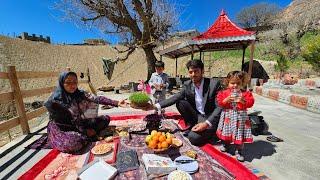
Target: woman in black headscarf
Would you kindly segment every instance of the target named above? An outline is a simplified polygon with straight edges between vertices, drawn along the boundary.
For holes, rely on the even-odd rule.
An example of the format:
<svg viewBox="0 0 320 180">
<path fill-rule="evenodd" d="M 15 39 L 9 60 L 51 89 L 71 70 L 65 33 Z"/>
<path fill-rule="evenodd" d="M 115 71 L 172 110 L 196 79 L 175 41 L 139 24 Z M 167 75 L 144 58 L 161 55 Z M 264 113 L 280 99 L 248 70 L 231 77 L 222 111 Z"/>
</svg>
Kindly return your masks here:
<svg viewBox="0 0 320 180">
<path fill-rule="evenodd" d="M 95 140 L 99 133 L 107 127 L 110 121 L 110 116 L 97 116 L 97 112 L 97 108 L 92 108 L 92 106 L 96 107 L 98 104 L 127 107 L 127 104 L 124 100 L 120 101 L 115 101 L 102 96 L 94 96 L 89 93 L 78 89 L 78 82 L 76 73 L 72 72 L 65 72 L 60 74 L 58 87 L 45 103 L 45 107 L 48 109 L 50 116 L 50 120 L 47 127 L 48 135 L 48 142 L 50 146 L 64 152 L 73 153 L 71 152 L 76 152 L 83 148 L 91 141 Z M 96 109 L 93 112 L 92 109 Z"/>
</svg>

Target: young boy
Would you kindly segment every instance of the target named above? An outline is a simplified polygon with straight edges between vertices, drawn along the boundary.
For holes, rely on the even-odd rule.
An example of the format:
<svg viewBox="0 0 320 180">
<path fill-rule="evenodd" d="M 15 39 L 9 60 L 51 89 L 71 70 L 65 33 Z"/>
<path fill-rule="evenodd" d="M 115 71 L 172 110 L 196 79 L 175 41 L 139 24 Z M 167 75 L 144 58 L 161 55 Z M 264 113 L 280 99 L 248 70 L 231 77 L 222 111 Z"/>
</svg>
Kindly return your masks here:
<svg viewBox="0 0 320 180">
<path fill-rule="evenodd" d="M 164 62 L 160 61 L 156 61 L 155 66 L 155 68 L 156 72 L 152 74 L 150 80 L 149 79 L 149 84 L 152 89 L 152 93 L 154 98 L 155 98 L 155 103 L 156 103 L 165 99 L 167 98 L 165 97 L 166 91 L 167 87 L 168 89 L 169 84 L 168 75 L 162 71 L 164 71 Z"/>
</svg>

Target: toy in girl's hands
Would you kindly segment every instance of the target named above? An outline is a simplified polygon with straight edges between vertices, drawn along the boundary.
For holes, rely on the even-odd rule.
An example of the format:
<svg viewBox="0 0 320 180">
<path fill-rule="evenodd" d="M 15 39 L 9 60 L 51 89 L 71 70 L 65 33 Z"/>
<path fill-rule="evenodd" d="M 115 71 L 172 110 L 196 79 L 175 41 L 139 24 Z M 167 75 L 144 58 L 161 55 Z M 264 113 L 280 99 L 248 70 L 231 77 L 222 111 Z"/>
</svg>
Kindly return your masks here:
<svg viewBox="0 0 320 180">
<path fill-rule="evenodd" d="M 246 103 L 246 99 L 242 96 L 241 96 L 237 98 L 235 102 L 245 104 Z"/>
<path fill-rule="evenodd" d="M 245 104 L 246 101 L 244 97 L 243 97 L 240 89 L 233 89 L 231 94 L 230 97 L 230 102 L 235 103 L 240 103 Z"/>
</svg>

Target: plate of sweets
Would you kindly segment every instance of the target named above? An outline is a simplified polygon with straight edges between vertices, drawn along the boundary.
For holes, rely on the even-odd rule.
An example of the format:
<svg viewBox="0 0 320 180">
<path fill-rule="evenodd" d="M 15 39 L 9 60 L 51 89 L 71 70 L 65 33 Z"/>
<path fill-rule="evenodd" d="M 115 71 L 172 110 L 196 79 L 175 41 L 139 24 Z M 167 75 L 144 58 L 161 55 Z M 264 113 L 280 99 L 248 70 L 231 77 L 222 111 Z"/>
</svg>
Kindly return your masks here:
<svg viewBox="0 0 320 180">
<path fill-rule="evenodd" d="M 180 170 L 174 170 L 176 171 L 172 171 L 168 176 L 168 180 L 192 180 L 192 179 L 191 175 L 184 171 Z"/>
<path fill-rule="evenodd" d="M 101 155 L 111 152 L 113 148 L 112 147 L 110 144 L 105 143 L 101 143 L 96 145 L 92 148 L 92 151 L 91 149 L 92 154 L 99 155 Z"/>
<path fill-rule="evenodd" d="M 141 132 L 145 130 L 146 130 L 146 122 L 140 122 L 142 123 L 138 123 L 130 125 L 129 130 L 131 132 Z"/>
<path fill-rule="evenodd" d="M 174 137 L 172 134 L 167 132 L 168 133 L 161 132 L 154 130 L 153 130 L 150 135 L 148 135 L 145 139 L 145 143 L 146 141 L 147 146 L 155 152 L 161 152 L 165 151 L 170 148 L 172 144 L 172 140 Z"/>
</svg>

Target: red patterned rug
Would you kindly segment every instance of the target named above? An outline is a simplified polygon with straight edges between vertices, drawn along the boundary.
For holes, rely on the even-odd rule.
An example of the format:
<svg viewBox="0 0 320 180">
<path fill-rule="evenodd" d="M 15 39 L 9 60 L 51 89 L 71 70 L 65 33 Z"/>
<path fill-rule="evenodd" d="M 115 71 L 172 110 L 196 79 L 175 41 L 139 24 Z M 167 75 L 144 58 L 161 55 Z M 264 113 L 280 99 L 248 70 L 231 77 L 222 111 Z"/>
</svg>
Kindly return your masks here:
<svg viewBox="0 0 320 180">
<path fill-rule="evenodd" d="M 30 169 L 19 178 L 20 179 L 73 179 L 77 179 L 77 171 L 83 167 L 87 163 L 94 159 L 90 153 L 79 155 L 73 155 L 65 153 L 62 153 L 54 149 L 53 149 L 43 158 Z M 222 165 L 224 169 L 225 169 L 237 179 L 241 180 L 244 179 L 269 179 L 256 169 L 252 168 L 248 163 L 241 163 L 237 161 L 234 157 L 228 155 L 220 152 L 216 147 L 210 144 L 207 144 L 200 148 L 207 154 Z M 113 122 L 117 121 L 121 121 L 121 123 L 125 123 L 126 120 L 131 119 L 141 119 L 146 115 L 142 115 L 126 115 L 112 116 L 111 118 Z M 182 128 L 184 126 L 184 122 L 182 118 L 179 114 L 175 113 L 166 113 L 166 118 L 171 119 L 175 119 Z M 110 163 L 114 163 L 114 156 L 108 156 L 105 160 Z M 117 148 L 117 142 L 114 147 Z"/>
</svg>

